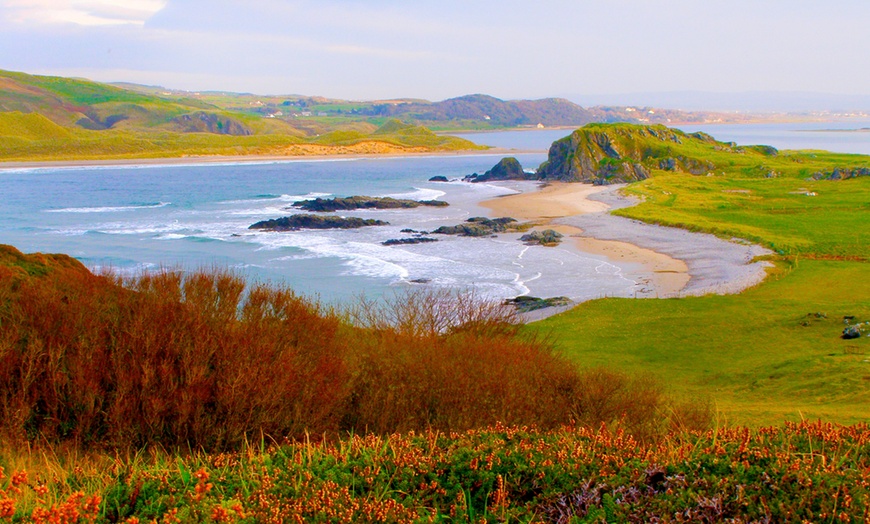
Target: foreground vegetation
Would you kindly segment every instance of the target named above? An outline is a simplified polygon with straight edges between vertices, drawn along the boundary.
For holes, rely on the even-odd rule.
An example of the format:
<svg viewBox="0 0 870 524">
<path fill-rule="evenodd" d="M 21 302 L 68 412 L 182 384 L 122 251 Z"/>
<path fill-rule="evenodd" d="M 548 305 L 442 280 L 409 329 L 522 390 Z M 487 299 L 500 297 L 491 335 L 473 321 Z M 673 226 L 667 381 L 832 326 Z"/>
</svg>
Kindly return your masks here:
<svg viewBox="0 0 870 524">
<path fill-rule="evenodd" d="M 840 339 L 845 324 L 870 320 L 868 209 L 870 177 L 834 178 L 867 165 L 867 157 L 738 147 L 701 136 L 632 149 L 651 177 L 626 189 L 645 198 L 641 205 L 617 211 L 625 216 L 759 242 L 773 249 L 776 266 L 766 283 L 740 295 L 661 300 L 600 299 L 531 326 L 517 326 L 509 312 L 471 297 L 409 295 L 391 303 L 363 303 L 343 311 L 329 309 L 284 289 L 249 285 L 237 276 L 217 271 L 146 275 L 130 280 L 92 273 L 63 255 L 24 255 L 9 247 L 0 247 L 0 430 L 6 448 L 0 448 L 0 520 L 50 522 L 417 522 L 783 522 L 866 522 L 870 517 L 870 462 L 868 338 Z M 608 149 L 615 152 L 634 128 L 624 125 Z M 610 156 L 595 172 L 607 176 L 621 159 Z M 657 166 L 704 167 L 695 175 Z M 713 424 L 708 394 L 718 415 Z"/>
<path fill-rule="evenodd" d="M 0 255 L 0 434 L 14 442 L 72 443 L 83 448 L 191 447 L 210 450 L 233 449 L 251 437 L 296 438 L 309 434 L 336 436 L 348 432 L 381 434 L 430 428 L 456 432 L 499 422 L 553 428 L 573 420 L 592 425 L 619 421 L 636 437 L 650 440 L 676 426 L 704 427 L 710 417 L 705 404 L 685 406 L 669 402 L 662 387 L 651 379 L 597 370 L 582 373 L 553 352 L 549 341 L 522 333 L 503 306 L 464 296 L 408 295 L 392 304 L 364 303 L 344 313 L 328 310 L 287 290 L 259 285 L 248 288 L 242 278 L 219 272 L 168 272 L 124 281 L 112 276 L 95 276 L 73 259 L 63 256 L 25 255 L 5 246 Z"/>
<path fill-rule="evenodd" d="M 866 425 L 847 427 L 804 422 L 779 428 L 713 430 L 697 434 L 668 437 L 654 444 L 642 444 L 618 430 L 565 427 L 549 431 L 499 426 L 463 432 L 421 431 L 387 436 L 353 435 L 338 441 L 305 441 L 266 446 L 258 443 L 234 453 L 188 456 L 157 454 L 114 459 L 104 456 L 70 462 L 33 455 L 0 453 L 0 517 L 1 521 L 64 522 L 552 522 L 866 522 L 870 515 L 870 431 Z"/>
</svg>

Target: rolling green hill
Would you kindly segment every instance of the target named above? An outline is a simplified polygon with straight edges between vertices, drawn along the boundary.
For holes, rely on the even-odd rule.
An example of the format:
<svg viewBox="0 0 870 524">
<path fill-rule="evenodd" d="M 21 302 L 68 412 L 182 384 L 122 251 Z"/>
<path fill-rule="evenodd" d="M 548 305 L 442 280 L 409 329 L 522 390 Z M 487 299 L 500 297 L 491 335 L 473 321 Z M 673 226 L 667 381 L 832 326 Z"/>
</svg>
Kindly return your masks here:
<svg viewBox="0 0 870 524">
<path fill-rule="evenodd" d="M 0 161 L 112 159 L 218 155 L 292 155 L 344 153 L 366 153 L 476 149 L 474 143 L 452 137 L 438 136 L 427 129 L 397 121 L 379 129 L 371 123 L 333 122 L 311 128 L 269 115 L 235 111 L 189 96 L 143 92 L 85 80 L 0 71 Z"/>
</svg>

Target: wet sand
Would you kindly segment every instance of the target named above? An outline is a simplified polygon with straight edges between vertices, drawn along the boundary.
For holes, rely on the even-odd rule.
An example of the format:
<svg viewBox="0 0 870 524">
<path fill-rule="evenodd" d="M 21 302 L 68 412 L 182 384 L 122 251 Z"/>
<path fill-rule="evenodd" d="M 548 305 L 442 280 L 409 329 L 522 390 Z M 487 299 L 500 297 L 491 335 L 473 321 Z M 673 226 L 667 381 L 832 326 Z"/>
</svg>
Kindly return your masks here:
<svg viewBox="0 0 870 524">
<path fill-rule="evenodd" d="M 621 186 L 594 186 L 586 184 L 558 183 L 546 186 L 537 191 L 517 194 L 482 202 L 482 206 L 491 210 L 494 216 L 508 216 L 536 223 L 537 229 L 548 228 L 556 230 L 572 240 L 578 249 L 588 254 L 601 256 L 624 269 L 624 274 L 638 283 L 637 298 L 663 298 L 738 293 L 763 281 L 771 263 L 755 259 L 772 253 L 763 247 L 735 239 L 730 241 L 712 235 L 650 224 L 609 214 L 609 210 L 635 205 L 638 201 L 620 194 Z M 527 322 L 560 313 L 569 307 L 539 310 L 523 316 Z"/>
<path fill-rule="evenodd" d="M 674 296 L 684 288 L 690 279 L 687 264 L 681 260 L 625 241 L 599 239 L 585 235 L 583 229 L 571 225 L 553 223 L 557 219 L 589 214 L 604 214 L 612 207 L 604 202 L 589 199 L 593 195 L 607 191 L 609 187 L 572 183 L 552 183 L 534 192 L 511 195 L 482 202 L 482 206 L 491 209 L 493 216 L 507 216 L 539 224 L 538 229 L 546 228 L 555 230 L 569 238 L 579 250 L 585 253 L 606 257 L 609 261 L 621 267 L 637 267 L 626 272 L 626 276 L 641 284 L 639 295 L 659 297 Z"/>
<path fill-rule="evenodd" d="M 507 154 L 517 154 L 536 151 L 509 150 L 500 148 L 478 149 L 450 151 L 434 151 L 423 148 L 387 147 L 364 147 L 366 144 L 347 146 L 324 146 L 312 144 L 299 144 L 287 146 L 282 154 L 254 155 L 204 155 L 149 158 L 98 159 L 43 161 L 0 161 L 0 171 L 7 169 L 26 169 L 49 168 L 137 166 L 186 165 L 243 163 L 259 163 L 330 160 L 335 159 L 394 158 L 441 156 L 455 156 L 484 155 L 503 156 Z"/>
</svg>

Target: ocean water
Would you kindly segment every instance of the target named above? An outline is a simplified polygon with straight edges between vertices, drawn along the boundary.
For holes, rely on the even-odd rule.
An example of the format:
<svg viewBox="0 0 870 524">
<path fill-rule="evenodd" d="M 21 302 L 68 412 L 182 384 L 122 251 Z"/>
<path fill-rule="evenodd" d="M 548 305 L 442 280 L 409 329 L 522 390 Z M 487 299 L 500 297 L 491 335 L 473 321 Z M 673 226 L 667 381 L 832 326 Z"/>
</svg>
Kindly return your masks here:
<svg viewBox="0 0 870 524">
<path fill-rule="evenodd" d="M 362 295 L 378 297 L 410 286 L 473 290 L 483 297 L 503 298 L 526 294 L 541 296 L 568 295 L 578 300 L 608 295 L 630 295 L 636 284 L 623 276 L 623 268 L 569 248 L 529 247 L 520 242 L 516 233 L 481 239 L 441 236 L 436 243 L 402 246 L 383 246 L 383 240 L 410 236 L 399 231 L 405 228 L 428 231 L 487 213 L 477 202 L 521 190 L 532 190 L 531 182 L 510 187 L 486 184 L 428 182 L 429 177 L 441 175 L 454 179 L 490 168 L 500 159 L 496 155 L 454 156 L 171 166 L 27 169 L 0 170 L 0 243 L 11 244 L 26 252 L 58 252 L 70 254 L 92 268 L 135 274 L 164 267 L 190 270 L 202 267 L 230 268 L 254 280 L 285 284 L 306 295 L 316 295 L 328 302 L 341 302 Z M 347 212 L 342 215 L 387 220 L 391 225 L 350 230 L 314 230 L 278 233 L 248 230 L 254 222 L 300 212 L 286 209 L 295 201 L 311 198 L 354 195 L 447 200 L 449 207 Z M 536 167 L 545 157 L 541 154 L 519 155 L 524 165 Z"/>
<path fill-rule="evenodd" d="M 687 124 L 678 127 L 687 132 L 703 131 L 722 141 L 735 142 L 741 145 L 768 145 L 781 149 L 810 149 L 870 155 L 870 120 L 849 119 L 833 122 L 784 123 L 770 124 Z"/>
<path fill-rule="evenodd" d="M 849 119 L 832 122 L 783 123 L 765 124 L 679 124 L 674 126 L 686 132 L 702 131 L 710 134 L 720 141 L 735 142 L 741 145 L 770 145 L 780 149 L 814 149 L 845 153 L 870 154 L 870 120 Z M 523 131 L 504 131 L 480 133 L 466 133 L 458 136 L 483 144 L 522 151 L 546 151 L 552 142 L 570 134 L 571 130 L 557 129 L 532 130 Z"/>
<path fill-rule="evenodd" d="M 482 239 L 440 236 L 437 243 L 383 247 L 382 241 L 409 236 L 400 229 L 430 230 L 487 214 L 479 201 L 535 187 L 532 183 L 505 185 L 466 183 L 456 180 L 473 172 L 483 173 L 499 160 L 499 155 L 472 155 L 368 159 L 346 159 L 188 165 L 14 169 L 0 169 L 0 243 L 10 244 L 26 252 L 68 253 L 94 269 L 106 268 L 129 275 L 166 267 L 190 270 L 205 267 L 229 268 L 255 280 L 282 284 L 329 302 L 344 302 L 360 295 L 377 297 L 407 288 L 472 289 L 483 297 L 502 298 L 528 294 L 542 297 L 566 295 L 577 301 L 608 296 L 632 296 L 641 288 L 628 276 L 637 266 L 611 264 L 604 258 L 579 252 L 567 242 L 556 248 L 523 245 L 515 233 Z M 299 212 L 287 209 L 293 202 L 308 198 L 352 195 L 385 196 L 448 201 L 450 207 L 348 212 L 343 215 L 387 220 L 390 226 L 335 231 L 261 232 L 247 229 L 254 222 Z M 810 148 L 870 154 L 870 133 L 828 131 L 839 126 L 851 129 L 870 126 L 868 122 L 796 124 L 685 127 L 686 131 L 704 130 L 719 139 L 744 144 L 763 143 L 782 148 Z M 515 155 L 526 168 L 536 168 L 545 158 L 549 143 L 570 133 L 569 129 L 467 134 L 475 142 L 522 151 L 539 151 Z M 449 183 L 427 182 L 435 174 L 455 180 Z"/>
</svg>

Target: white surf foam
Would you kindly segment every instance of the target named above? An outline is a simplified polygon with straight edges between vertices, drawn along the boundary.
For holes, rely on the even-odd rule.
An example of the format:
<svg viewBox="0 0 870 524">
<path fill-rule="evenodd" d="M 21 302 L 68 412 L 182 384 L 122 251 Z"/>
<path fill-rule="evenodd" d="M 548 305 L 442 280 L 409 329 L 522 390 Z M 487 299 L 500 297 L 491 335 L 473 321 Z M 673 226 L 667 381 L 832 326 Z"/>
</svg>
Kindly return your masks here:
<svg viewBox="0 0 870 524">
<path fill-rule="evenodd" d="M 417 188 L 415 187 L 413 191 L 409 192 L 387 194 L 383 196 L 399 199 L 422 200 L 435 200 L 447 194 L 443 191 L 427 188 Z"/>
<path fill-rule="evenodd" d="M 44 212 L 51 213 L 78 213 L 82 214 L 89 213 L 108 213 L 130 211 L 145 209 L 153 209 L 165 207 L 171 205 L 171 203 L 165 202 L 157 202 L 159 203 L 137 205 L 123 206 L 88 207 L 79 207 L 55 209 L 44 210 Z"/>
</svg>

